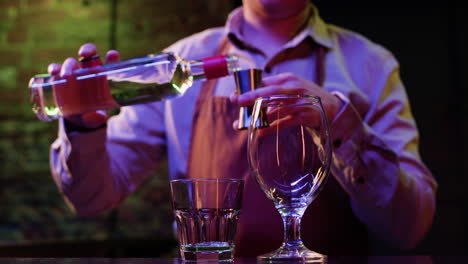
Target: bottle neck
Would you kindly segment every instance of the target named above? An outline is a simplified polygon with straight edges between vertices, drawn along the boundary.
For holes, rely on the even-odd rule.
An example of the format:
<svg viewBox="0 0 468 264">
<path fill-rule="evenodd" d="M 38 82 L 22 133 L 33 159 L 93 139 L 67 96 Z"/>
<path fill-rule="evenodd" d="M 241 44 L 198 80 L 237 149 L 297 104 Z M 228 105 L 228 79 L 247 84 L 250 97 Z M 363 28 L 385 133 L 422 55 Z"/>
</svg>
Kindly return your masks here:
<svg viewBox="0 0 468 264">
<path fill-rule="evenodd" d="M 188 68 L 189 76 L 195 81 L 201 81 L 218 78 L 233 74 L 235 71 L 239 70 L 238 61 L 237 57 L 233 55 L 221 55 L 219 56 L 209 57 L 202 60 L 190 61 L 188 64 Z"/>
</svg>

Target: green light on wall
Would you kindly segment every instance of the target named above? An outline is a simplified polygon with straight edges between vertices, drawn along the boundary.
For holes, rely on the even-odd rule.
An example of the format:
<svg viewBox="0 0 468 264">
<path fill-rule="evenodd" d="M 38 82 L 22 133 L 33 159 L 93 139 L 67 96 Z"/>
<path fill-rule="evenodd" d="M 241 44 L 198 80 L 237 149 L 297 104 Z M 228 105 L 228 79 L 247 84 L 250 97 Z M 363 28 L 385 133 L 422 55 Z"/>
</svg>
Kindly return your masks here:
<svg viewBox="0 0 468 264">
<path fill-rule="evenodd" d="M 0 89 L 6 90 L 7 89 L 15 89 L 17 85 L 17 70 L 15 66 L 6 66 L 4 67 L 0 67 Z"/>
</svg>

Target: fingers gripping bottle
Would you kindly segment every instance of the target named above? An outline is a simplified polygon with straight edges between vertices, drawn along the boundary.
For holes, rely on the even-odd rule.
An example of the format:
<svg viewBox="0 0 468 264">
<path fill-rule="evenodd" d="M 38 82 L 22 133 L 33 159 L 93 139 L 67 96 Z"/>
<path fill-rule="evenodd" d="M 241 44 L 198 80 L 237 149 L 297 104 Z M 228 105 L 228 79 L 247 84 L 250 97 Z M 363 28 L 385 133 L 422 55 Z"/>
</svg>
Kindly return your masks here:
<svg viewBox="0 0 468 264">
<path fill-rule="evenodd" d="M 170 51 L 110 64 L 102 65 L 98 56 L 80 61 L 81 69 L 77 69 L 67 78 L 42 74 L 34 76 L 29 82 L 30 98 L 33 107 L 33 111 L 41 121 L 50 121 L 65 116 L 100 110 L 106 110 L 124 106 L 168 99 L 185 93 L 188 88 L 196 81 L 202 81 L 222 77 L 233 73 L 238 70 L 238 61 L 235 55 L 223 55 L 210 57 L 195 61 L 186 61 Z"/>
</svg>

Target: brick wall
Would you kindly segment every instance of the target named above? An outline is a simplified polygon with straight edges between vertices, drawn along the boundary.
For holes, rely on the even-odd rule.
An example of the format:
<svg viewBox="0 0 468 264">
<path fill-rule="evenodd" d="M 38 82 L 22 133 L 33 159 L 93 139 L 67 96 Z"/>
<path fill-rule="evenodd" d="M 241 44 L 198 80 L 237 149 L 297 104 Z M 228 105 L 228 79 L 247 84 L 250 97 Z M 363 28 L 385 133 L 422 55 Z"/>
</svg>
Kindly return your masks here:
<svg viewBox="0 0 468 264">
<path fill-rule="evenodd" d="M 172 217 L 169 203 L 157 203 L 158 200 L 169 201 L 166 177 L 162 171 L 146 183 L 144 187 L 131 197 L 116 211 L 94 218 L 77 218 L 65 204 L 51 179 L 48 162 L 49 147 L 55 138 L 57 129 L 57 122 L 45 123 L 37 121 L 29 104 L 27 85 L 30 77 L 37 73 L 45 72 L 49 63 L 63 61 L 66 57 L 75 56 L 78 48 L 83 43 L 92 42 L 97 44 L 101 53 L 111 48 L 119 49 L 124 59 L 158 51 L 180 38 L 211 26 L 221 26 L 232 7 L 231 1 L 207 0 L 174 0 L 170 1 L 156 0 L 0 0 L 0 213 L 0 243 L 6 242 L 30 240 L 79 239 L 103 239 L 171 235 L 170 224 Z"/>
</svg>

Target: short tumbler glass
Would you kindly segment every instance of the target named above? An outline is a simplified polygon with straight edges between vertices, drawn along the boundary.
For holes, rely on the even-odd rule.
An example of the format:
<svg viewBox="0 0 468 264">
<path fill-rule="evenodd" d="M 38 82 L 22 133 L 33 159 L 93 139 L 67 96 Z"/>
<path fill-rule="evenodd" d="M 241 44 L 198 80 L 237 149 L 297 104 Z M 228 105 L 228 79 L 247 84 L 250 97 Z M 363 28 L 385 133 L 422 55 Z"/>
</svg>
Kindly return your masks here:
<svg viewBox="0 0 468 264">
<path fill-rule="evenodd" d="M 237 179 L 180 179 L 171 181 L 171 188 L 173 208 L 177 225 L 177 234 L 180 247 L 180 255 L 183 261 L 232 261 L 234 257 L 234 243 L 237 223 L 241 207 L 243 188 L 243 180 Z"/>
</svg>

